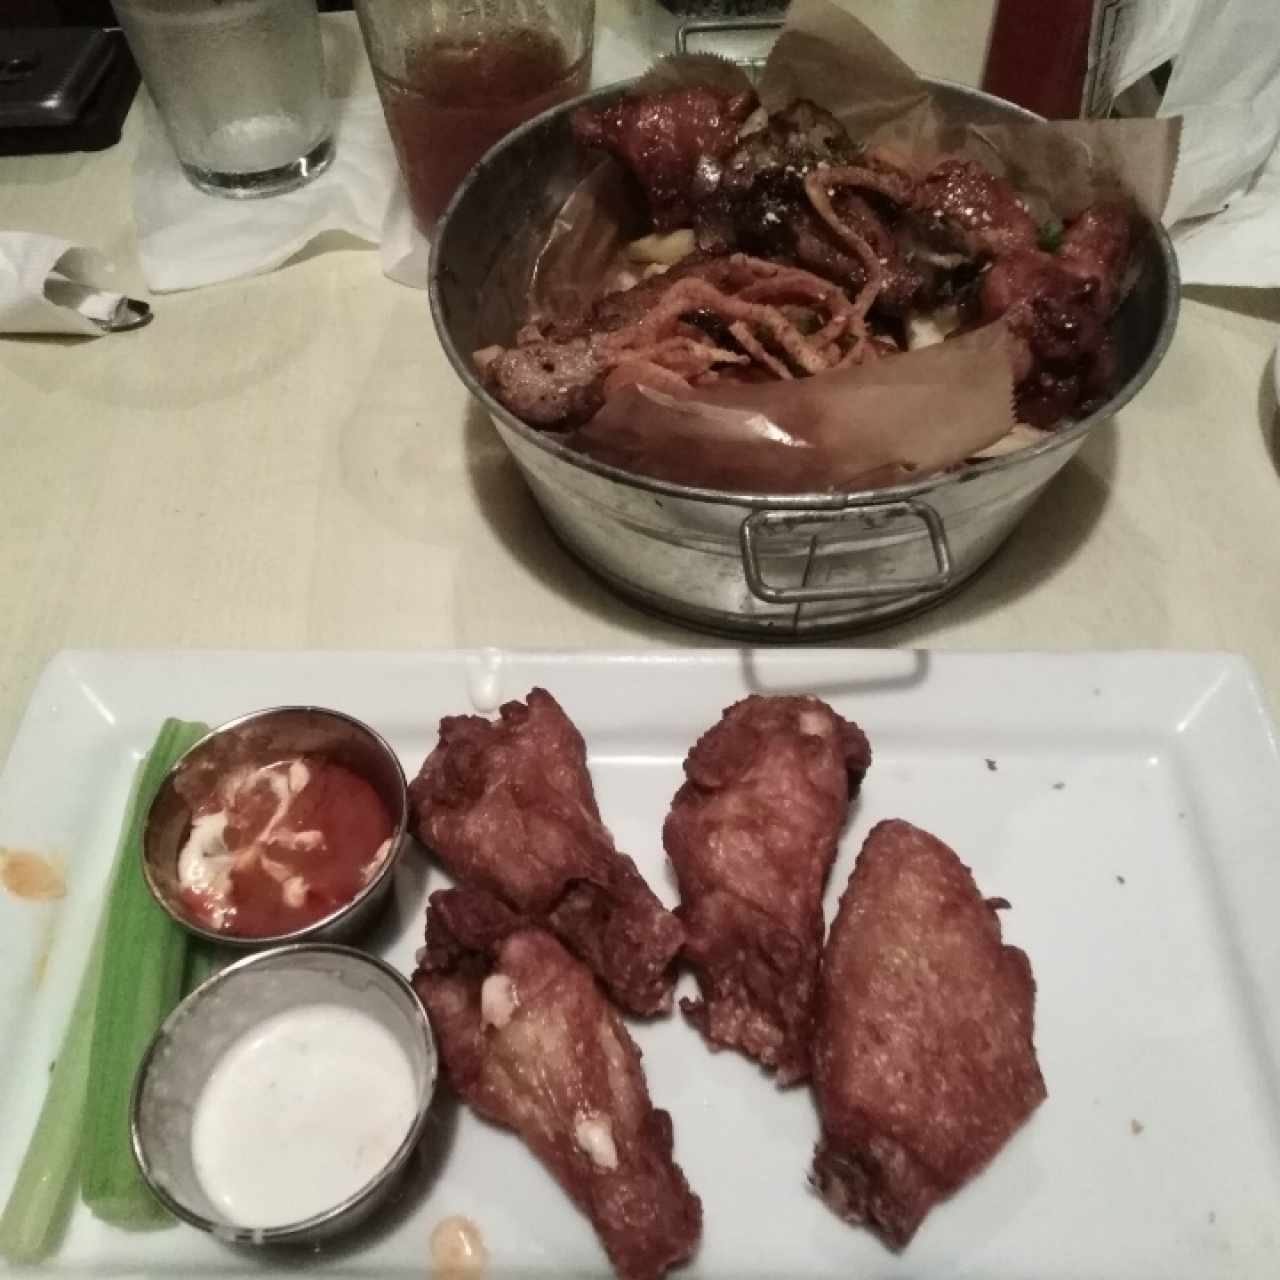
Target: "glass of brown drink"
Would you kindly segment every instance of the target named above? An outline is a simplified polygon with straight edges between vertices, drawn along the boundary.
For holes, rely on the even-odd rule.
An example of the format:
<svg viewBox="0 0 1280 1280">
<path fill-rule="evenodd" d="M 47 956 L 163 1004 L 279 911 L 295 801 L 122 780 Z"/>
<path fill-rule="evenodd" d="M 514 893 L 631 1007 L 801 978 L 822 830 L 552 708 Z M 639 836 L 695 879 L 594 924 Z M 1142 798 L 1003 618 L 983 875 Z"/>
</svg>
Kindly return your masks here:
<svg viewBox="0 0 1280 1280">
<path fill-rule="evenodd" d="M 457 186 L 486 150 L 517 125 L 587 89 L 590 72 L 595 0 L 355 0 L 356 11 L 415 220 L 422 232 L 429 233 Z"/>
</svg>

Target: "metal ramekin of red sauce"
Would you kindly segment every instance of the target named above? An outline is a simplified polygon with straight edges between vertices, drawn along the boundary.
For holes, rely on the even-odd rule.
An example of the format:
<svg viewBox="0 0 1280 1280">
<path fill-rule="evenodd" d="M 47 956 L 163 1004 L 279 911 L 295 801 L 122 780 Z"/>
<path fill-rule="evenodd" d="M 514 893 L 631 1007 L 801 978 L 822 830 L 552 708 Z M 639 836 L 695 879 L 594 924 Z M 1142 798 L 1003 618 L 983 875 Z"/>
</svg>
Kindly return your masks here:
<svg viewBox="0 0 1280 1280">
<path fill-rule="evenodd" d="M 406 842 L 407 796 L 403 771 L 392 749 L 373 729 L 342 713 L 315 707 L 280 707 L 252 713 L 213 730 L 179 761 L 161 786 L 149 810 L 143 845 L 143 871 L 154 896 L 175 919 L 202 936 L 234 945 L 254 946 L 312 938 L 349 938 L 371 919 L 390 885 L 393 866 Z"/>
</svg>

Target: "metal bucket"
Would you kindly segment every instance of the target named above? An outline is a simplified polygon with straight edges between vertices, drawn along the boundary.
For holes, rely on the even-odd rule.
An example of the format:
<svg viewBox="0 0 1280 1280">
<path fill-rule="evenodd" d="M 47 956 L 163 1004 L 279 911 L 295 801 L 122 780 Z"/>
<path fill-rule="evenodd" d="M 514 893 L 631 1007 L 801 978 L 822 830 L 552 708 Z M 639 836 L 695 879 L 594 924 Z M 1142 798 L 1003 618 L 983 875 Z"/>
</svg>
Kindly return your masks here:
<svg viewBox="0 0 1280 1280">
<path fill-rule="evenodd" d="M 1103 407 L 1032 448 L 897 487 L 857 492 L 778 496 L 706 490 L 645 478 L 585 458 L 516 418 L 482 388 L 471 366 L 471 352 L 492 342 L 508 342 L 524 318 L 525 288 L 535 255 L 556 211 L 585 171 L 569 128 L 569 114 L 580 104 L 605 102 L 626 89 L 615 85 L 546 112 L 508 136 L 484 157 L 451 202 L 436 232 L 430 264 L 430 302 L 440 340 L 459 377 L 487 410 L 552 528 L 568 549 L 623 595 L 652 610 L 708 630 L 757 638 L 806 639 L 872 626 L 931 605 L 957 588 L 988 559 L 1093 428 L 1114 415 L 1150 378 L 1169 346 L 1178 316 L 1179 277 L 1172 247 L 1163 229 L 1153 225 L 1141 240 L 1139 280 L 1112 322 L 1122 385 Z M 962 86 L 931 80 L 936 95 L 975 122 L 1027 118 L 1022 108 Z"/>
</svg>

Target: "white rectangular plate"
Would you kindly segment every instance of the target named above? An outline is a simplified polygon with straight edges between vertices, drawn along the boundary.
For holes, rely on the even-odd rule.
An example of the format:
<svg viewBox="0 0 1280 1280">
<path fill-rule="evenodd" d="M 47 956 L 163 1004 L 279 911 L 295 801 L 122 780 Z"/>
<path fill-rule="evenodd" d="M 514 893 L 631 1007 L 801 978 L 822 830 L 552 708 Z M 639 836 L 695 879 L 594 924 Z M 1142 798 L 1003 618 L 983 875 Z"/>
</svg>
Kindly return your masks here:
<svg viewBox="0 0 1280 1280">
<path fill-rule="evenodd" d="M 1050 1098 L 984 1173 L 931 1215 L 902 1258 L 834 1218 L 805 1186 L 817 1122 L 807 1090 L 780 1092 L 740 1057 L 710 1053 L 679 1016 L 632 1029 L 643 1049 L 653 1098 L 674 1115 L 678 1157 L 705 1207 L 704 1237 L 690 1277 L 1181 1277 L 1280 1276 L 1280 753 L 1250 669 L 1233 656 L 1164 654 L 944 654 L 823 650 L 622 654 L 61 654 L 40 679 L 0 783 L 0 842 L 63 857 L 70 891 L 55 905 L 0 899 L 0 1195 L 8 1191 L 34 1120 L 88 947 L 132 769 L 166 714 L 218 722 L 259 706 L 307 701 L 348 711 L 383 731 L 413 775 L 443 714 L 493 709 L 539 683 L 554 692 L 585 734 L 604 818 L 658 893 L 675 901 L 659 833 L 687 749 L 730 702 L 750 691 L 817 693 L 868 730 L 875 756 L 829 885 L 828 920 L 864 834 L 879 818 L 905 816 L 953 845 L 987 895 L 1008 897 L 1005 937 L 1029 951 L 1038 985 L 1037 1044 Z M 445 1215 L 465 1214 L 479 1224 L 492 1258 L 490 1279 L 608 1275 L 591 1229 L 516 1139 L 455 1108 L 441 1107 L 425 1142 L 423 1169 L 397 1210 L 360 1241 L 305 1261 L 330 1276 L 427 1278 L 429 1231 Z M 113 1231 L 78 1209 L 63 1250 L 40 1274 L 65 1277 L 250 1275 L 297 1269 L 299 1261 L 231 1251 L 185 1226 L 141 1236 Z M 376 947 L 406 973 L 420 944 L 425 893 L 446 883 L 416 852 L 402 867 L 392 916 L 376 933 Z"/>
</svg>

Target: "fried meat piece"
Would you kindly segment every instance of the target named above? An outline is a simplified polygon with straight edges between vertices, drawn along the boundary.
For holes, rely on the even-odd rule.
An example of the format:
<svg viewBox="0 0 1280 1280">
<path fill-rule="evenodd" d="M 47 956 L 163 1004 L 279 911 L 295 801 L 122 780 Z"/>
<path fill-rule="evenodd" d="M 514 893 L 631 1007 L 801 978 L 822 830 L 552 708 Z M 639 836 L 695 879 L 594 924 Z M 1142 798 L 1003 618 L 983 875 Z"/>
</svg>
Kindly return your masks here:
<svg viewBox="0 0 1280 1280">
<path fill-rule="evenodd" d="M 578 144 L 608 149 L 634 174 L 644 190 L 655 227 L 662 232 L 690 224 L 700 165 L 715 161 L 733 149 L 740 126 L 756 105 L 753 93 L 730 93 L 709 85 L 695 85 L 624 97 L 601 109 L 581 108 L 573 115 L 572 128 Z"/>
<path fill-rule="evenodd" d="M 812 1182 L 834 1212 L 848 1222 L 867 1225 L 893 1248 L 905 1247 L 932 1206 L 978 1173 L 1047 1095 L 1033 1046 L 1034 983 L 1026 954 L 1002 943 L 996 908 L 1009 904 L 982 898 L 969 870 L 945 844 L 903 820 L 878 823 L 864 843 L 828 938 L 823 958 L 813 1050 L 813 1080 L 822 1129 L 813 1164 Z"/>
<path fill-rule="evenodd" d="M 525 917 L 543 924 L 589 965 L 624 1010 L 647 1016 L 670 1008 L 674 959 L 684 939 L 681 925 L 652 892 L 630 858 L 618 852 L 600 816 L 587 766 L 584 740 L 556 700 L 544 690 L 533 689 L 525 702 L 507 702 L 496 722 L 479 716 L 445 717 L 440 724 L 439 741 L 410 787 L 416 834 L 460 882 L 487 890 Z"/>
<path fill-rule="evenodd" d="M 701 1205 L 673 1158 L 673 1131 L 669 1113 L 652 1106 L 637 1046 L 588 970 L 543 929 L 517 926 L 514 915 L 483 891 L 464 889 L 433 894 L 428 914 L 428 946 L 412 982 L 429 1012 L 447 1077 L 455 1091 L 482 1117 L 515 1131 L 589 1218 L 618 1274 L 626 1280 L 656 1280 L 693 1253 L 701 1232 Z"/>
<path fill-rule="evenodd" d="M 933 239 L 939 248 L 959 251 L 970 256 L 985 255 L 999 256 L 1037 245 L 1037 227 L 1009 182 L 995 175 L 975 161 L 952 158 L 938 163 L 924 176 L 914 192 L 913 209 L 919 227 Z"/>
<path fill-rule="evenodd" d="M 474 358 L 481 379 L 497 399 L 525 421 L 537 427 L 563 429 L 588 420 L 604 402 L 605 366 L 592 339 L 579 335 L 565 340 L 537 339 L 509 348 L 489 347 L 475 353 Z"/>
<path fill-rule="evenodd" d="M 686 776 L 664 825 L 664 844 L 678 877 L 682 901 L 677 913 L 688 931 L 684 952 L 697 974 L 703 999 L 681 1002 L 685 1013 L 710 1042 L 737 1048 L 775 1072 L 779 1084 L 791 1084 L 808 1076 L 814 1000 L 823 930 L 821 903 L 824 885 L 846 817 L 850 790 L 858 786 L 870 762 L 870 747 L 863 732 L 816 698 L 751 696 L 733 705 L 693 748 L 684 764 Z"/>
<path fill-rule="evenodd" d="M 1087 208 L 1066 226 L 1058 254 L 1027 247 L 997 259 L 979 280 L 977 299 L 980 322 L 987 323 L 1001 316 L 1023 346 L 1017 389 L 1019 419 L 1032 425 L 1051 426 L 1068 414 L 1087 412 L 1110 392 L 1115 358 L 1106 326 L 1128 287 L 1135 236 L 1133 216 L 1123 205 L 1104 203 Z"/>
</svg>

